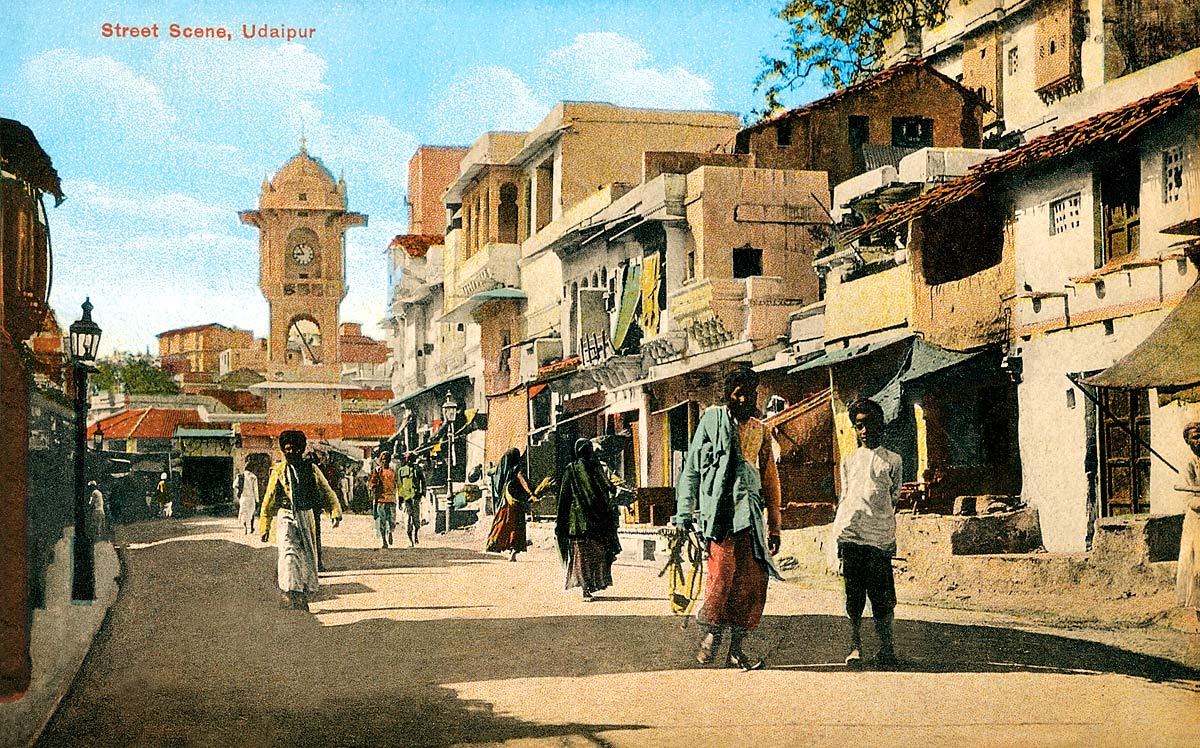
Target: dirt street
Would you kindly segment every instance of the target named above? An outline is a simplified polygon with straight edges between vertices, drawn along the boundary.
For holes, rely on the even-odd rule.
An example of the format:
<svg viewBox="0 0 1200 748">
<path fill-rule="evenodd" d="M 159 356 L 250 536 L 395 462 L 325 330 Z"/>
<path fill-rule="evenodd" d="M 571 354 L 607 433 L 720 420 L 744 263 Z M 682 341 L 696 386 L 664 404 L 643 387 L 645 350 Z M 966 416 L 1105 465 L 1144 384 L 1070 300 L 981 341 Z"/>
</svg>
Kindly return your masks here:
<svg viewBox="0 0 1200 748">
<path fill-rule="evenodd" d="M 125 574 L 122 591 L 70 694 L 37 744 L 41 746 L 275 746 L 291 748 L 341 746 L 931 746 L 1193 746 L 1195 718 L 1200 709 L 1200 673 L 1137 632 L 1036 629 L 1004 616 L 900 606 L 896 633 L 903 666 L 899 672 L 846 672 L 844 626 L 838 594 L 773 582 L 763 624 L 749 643 L 771 666 L 753 674 L 693 662 L 697 629 L 670 615 L 664 582 L 650 566 L 616 566 L 614 587 L 589 604 L 564 589 L 558 558 L 547 550 L 523 554 L 517 561 L 477 551 L 482 537 L 458 532 L 446 539 L 429 536 L 420 548 L 377 549 L 368 517 L 352 516 L 340 529 L 324 531 L 327 567 L 320 594 L 308 613 L 279 609 L 274 548 L 237 533 L 234 519 L 162 520 L 117 528 Z"/>
</svg>

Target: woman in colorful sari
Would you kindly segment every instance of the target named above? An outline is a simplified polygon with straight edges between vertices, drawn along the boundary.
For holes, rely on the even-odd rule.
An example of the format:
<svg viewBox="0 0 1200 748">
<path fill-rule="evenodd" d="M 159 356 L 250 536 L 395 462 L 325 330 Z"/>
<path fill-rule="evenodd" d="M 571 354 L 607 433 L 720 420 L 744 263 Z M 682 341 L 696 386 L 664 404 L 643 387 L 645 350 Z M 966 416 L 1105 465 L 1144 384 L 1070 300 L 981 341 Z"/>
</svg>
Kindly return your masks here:
<svg viewBox="0 0 1200 748">
<path fill-rule="evenodd" d="M 607 588 L 612 584 L 611 569 L 613 562 L 621 550 L 618 537 L 618 524 L 614 501 L 616 489 L 608 473 L 595 455 L 592 443 L 584 438 L 575 442 L 573 453 L 574 459 L 565 470 L 560 487 L 556 531 L 561 556 L 567 567 L 566 588 L 581 587 L 584 601 L 590 601 L 596 591 Z"/>
<path fill-rule="evenodd" d="M 506 551 L 511 553 L 509 560 L 514 562 L 518 553 L 527 550 L 526 525 L 526 515 L 532 493 L 521 471 L 521 454 L 516 448 L 511 448 L 502 457 L 492 477 L 493 500 L 496 511 L 486 547 L 486 551 L 502 553 Z"/>
</svg>

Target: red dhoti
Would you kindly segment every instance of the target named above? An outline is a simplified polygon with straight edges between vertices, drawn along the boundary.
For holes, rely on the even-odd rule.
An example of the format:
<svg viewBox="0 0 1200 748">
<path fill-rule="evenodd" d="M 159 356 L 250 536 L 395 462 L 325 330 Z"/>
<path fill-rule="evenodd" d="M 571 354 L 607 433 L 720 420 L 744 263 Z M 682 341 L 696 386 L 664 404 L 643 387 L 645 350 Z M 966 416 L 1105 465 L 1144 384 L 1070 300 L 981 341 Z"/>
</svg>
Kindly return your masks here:
<svg viewBox="0 0 1200 748">
<path fill-rule="evenodd" d="M 704 603 L 697 617 L 698 622 L 714 626 L 735 626 L 751 631 L 758 625 L 765 605 L 768 575 L 765 565 L 755 558 L 752 530 L 746 529 L 729 536 L 719 542 L 710 541 L 708 545 L 707 579 L 705 584 Z"/>
</svg>

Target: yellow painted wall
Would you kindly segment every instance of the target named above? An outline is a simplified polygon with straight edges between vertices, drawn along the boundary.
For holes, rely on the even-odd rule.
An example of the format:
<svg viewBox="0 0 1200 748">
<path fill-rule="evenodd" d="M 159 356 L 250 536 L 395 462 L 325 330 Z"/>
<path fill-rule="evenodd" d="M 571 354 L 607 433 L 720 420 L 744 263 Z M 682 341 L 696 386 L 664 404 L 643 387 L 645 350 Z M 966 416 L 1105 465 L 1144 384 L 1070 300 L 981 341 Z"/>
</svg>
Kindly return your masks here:
<svg viewBox="0 0 1200 748">
<path fill-rule="evenodd" d="M 825 341 L 832 341 L 899 326 L 910 322 L 913 308 L 912 285 L 909 266 L 905 264 L 845 283 L 833 284 L 826 294 Z"/>
</svg>

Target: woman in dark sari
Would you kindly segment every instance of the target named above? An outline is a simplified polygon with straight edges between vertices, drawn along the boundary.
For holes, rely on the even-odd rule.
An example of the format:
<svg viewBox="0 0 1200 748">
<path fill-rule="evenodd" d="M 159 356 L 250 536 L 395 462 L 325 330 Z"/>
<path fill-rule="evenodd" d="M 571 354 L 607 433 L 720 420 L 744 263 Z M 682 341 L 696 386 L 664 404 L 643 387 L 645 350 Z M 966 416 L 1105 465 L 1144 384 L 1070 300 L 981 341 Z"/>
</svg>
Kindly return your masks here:
<svg viewBox="0 0 1200 748">
<path fill-rule="evenodd" d="M 578 439 L 573 450 L 574 461 L 565 469 L 560 486 L 556 531 L 560 553 L 567 567 L 566 588 L 582 587 L 584 601 L 591 601 L 594 592 L 612 585 L 611 566 L 620 551 L 617 516 L 614 506 L 616 490 L 607 471 L 595 455 L 591 441 Z"/>
<path fill-rule="evenodd" d="M 515 448 L 511 448 L 502 457 L 492 477 L 493 503 L 495 514 L 486 549 L 491 552 L 511 552 L 509 561 L 515 561 L 517 553 L 527 550 L 526 525 L 526 515 L 532 493 L 522 473 L 520 452 Z"/>
</svg>

